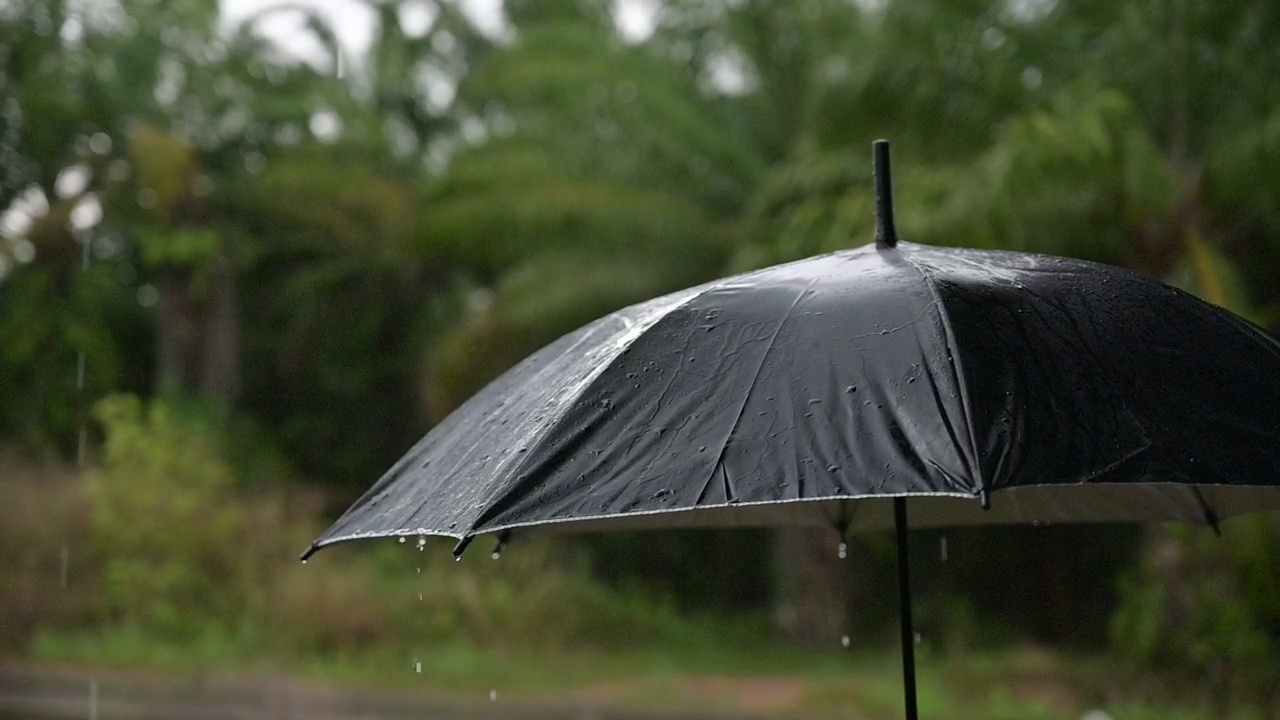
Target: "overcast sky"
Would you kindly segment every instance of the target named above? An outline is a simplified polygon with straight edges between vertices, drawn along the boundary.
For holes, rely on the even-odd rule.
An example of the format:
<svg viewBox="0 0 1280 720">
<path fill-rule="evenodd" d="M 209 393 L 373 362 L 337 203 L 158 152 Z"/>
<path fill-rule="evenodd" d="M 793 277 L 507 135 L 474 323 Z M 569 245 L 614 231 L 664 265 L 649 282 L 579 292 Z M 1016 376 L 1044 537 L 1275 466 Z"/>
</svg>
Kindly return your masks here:
<svg viewBox="0 0 1280 720">
<path fill-rule="evenodd" d="M 232 26 L 265 9 L 282 4 L 300 5 L 312 8 L 327 18 L 347 52 L 358 57 L 369 47 L 375 27 L 375 15 L 361 0 L 220 0 L 226 24 Z M 280 13 L 265 19 L 260 29 L 265 35 L 305 57 L 319 57 L 323 54 L 310 33 L 300 32 L 302 21 L 298 14 Z M 652 31 L 658 0 L 615 0 L 615 18 L 624 37 L 635 40 L 642 39 Z M 461 0 L 461 8 L 484 33 L 495 35 L 501 34 L 505 28 L 501 0 Z M 406 0 L 400 13 L 401 22 L 409 26 L 405 30 L 419 29 L 424 32 L 431 19 L 428 3 Z"/>
</svg>

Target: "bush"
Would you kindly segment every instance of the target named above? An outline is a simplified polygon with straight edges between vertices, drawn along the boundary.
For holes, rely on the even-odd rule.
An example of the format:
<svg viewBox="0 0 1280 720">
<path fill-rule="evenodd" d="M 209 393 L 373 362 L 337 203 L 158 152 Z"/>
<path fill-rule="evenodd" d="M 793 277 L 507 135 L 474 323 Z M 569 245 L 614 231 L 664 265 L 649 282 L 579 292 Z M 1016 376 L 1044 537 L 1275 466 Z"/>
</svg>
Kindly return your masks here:
<svg viewBox="0 0 1280 720">
<path fill-rule="evenodd" d="M 1112 633 L 1119 652 L 1139 667 L 1161 669 L 1209 680 L 1223 706 L 1242 701 L 1252 704 L 1260 702 L 1280 703 L 1280 666 L 1274 661 L 1280 651 L 1280 521 L 1270 515 L 1235 519 L 1223 525 L 1220 539 L 1204 528 L 1170 527 L 1153 532 L 1141 565 L 1121 584 L 1121 605 L 1113 618 Z"/>
<path fill-rule="evenodd" d="M 94 411 L 105 431 L 104 468 L 88 476 L 86 488 L 92 504 L 91 537 L 103 558 L 104 609 L 113 620 L 144 626 L 175 636 L 191 636 L 213 619 L 238 617 L 244 609 L 244 563 L 238 561 L 241 541 L 247 530 L 246 518 L 233 499 L 235 479 L 210 432 L 176 414 L 168 404 L 158 401 L 146 406 L 136 397 L 119 395 L 100 400 Z"/>
<path fill-rule="evenodd" d="M 276 656 L 287 661 L 320 658 L 392 658 L 443 645 L 506 652 L 544 652 L 550 649 L 636 647 L 652 641 L 686 642 L 696 624 L 679 616 L 674 604 L 593 582 L 585 563 L 562 545 L 519 537 L 513 549 L 496 562 L 478 551 L 455 563 L 448 542 L 366 542 L 328 550 L 306 567 L 296 559 L 321 527 L 322 494 L 286 483 L 246 483 L 230 461 L 224 426 L 196 406 L 170 400 L 144 401 L 124 395 L 104 398 L 95 408 L 105 438 L 100 466 L 80 477 L 63 468 L 59 482 L 0 483 L 0 614 L 0 650 L 88 662 L 147 663 L 148 651 L 163 665 L 186 647 L 195 663 L 222 654 L 221 662 Z M 63 546 L 72 548 L 68 586 L 59 585 L 59 553 Z"/>
</svg>

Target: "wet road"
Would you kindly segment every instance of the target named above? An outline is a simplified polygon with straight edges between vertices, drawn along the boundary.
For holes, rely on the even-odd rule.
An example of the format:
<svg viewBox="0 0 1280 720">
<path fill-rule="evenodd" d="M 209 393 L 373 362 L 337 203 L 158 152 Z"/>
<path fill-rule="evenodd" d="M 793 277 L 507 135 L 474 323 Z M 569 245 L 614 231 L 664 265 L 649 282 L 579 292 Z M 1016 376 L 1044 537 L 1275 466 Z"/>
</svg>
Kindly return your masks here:
<svg viewBox="0 0 1280 720">
<path fill-rule="evenodd" d="M 469 702 L 416 692 L 356 690 L 271 677 L 229 679 L 209 676 L 170 676 L 68 668 L 35 668 L 23 666 L 0 666 L 0 720 L 473 720 L 762 720 L 762 716 L 739 716 L 649 712 L 575 704 L 492 702 L 481 699 Z"/>
</svg>

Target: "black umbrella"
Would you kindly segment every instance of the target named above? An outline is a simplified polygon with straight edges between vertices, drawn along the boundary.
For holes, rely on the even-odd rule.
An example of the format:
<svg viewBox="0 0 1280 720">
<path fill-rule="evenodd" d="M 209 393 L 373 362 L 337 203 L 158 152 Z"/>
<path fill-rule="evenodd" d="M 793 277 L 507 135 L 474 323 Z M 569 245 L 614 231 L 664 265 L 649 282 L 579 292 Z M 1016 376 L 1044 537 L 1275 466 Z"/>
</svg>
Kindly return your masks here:
<svg viewBox="0 0 1280 720">
<path fill-rule="evenodd" d="M 906 543 L 906 527 L 977 524 L 1178 520 L 1216 525 L 1221 517 L 1280 507 L 1280 343 L 1251 324 L 1174 288 L 1115 267 L 1044 255 L 941 248 L 898 242 L 893 222 L 887 142 L 875 143 L 878 226 L 875 244 L 723 279 L 620 310 L 555 341 L 493 382 L 420 440 L 308 550 L 356 538 L 416 535 L 454 536 L 459 554 L 476 535 L 536 527 L 564 531 L 727 525 L 828 525 L 845 531 L 897 527 L 907 717 L 916 718 Z"/>
</svg>

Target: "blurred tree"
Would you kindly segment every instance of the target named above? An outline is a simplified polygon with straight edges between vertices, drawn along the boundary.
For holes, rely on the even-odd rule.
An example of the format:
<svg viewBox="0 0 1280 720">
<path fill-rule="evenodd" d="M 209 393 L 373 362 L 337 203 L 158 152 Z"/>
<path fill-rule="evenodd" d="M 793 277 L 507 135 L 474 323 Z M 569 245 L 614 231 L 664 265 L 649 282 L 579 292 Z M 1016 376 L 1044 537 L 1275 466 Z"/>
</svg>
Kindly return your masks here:
<svg viewBox="0 0 1280 720">
<path fill-rule="evenodd" d="M 351 63 L 319 16 L 297 6 L 272 6 L 233 29 L 222 27 L 216 0 L 164 3 L 132 0 L 114 8 L 83 7 L 54 0 L 29 0 L 3 16 L 6 102 L 3 151 L 10 160 L 0 210 L 32 226 L 4 230 L 19 262 L 0 285 L 0 294 L 28 297 L 52 288 L 55 312 L 29 313 L 30 303 L 4 303 L 0 325 L 14 340 L 4 358 L 14 369 L 5 393 L 25 401 L 5 404 L 3 428 L 25 428 L 31 445 L 74 437 L 76 349 L 88 348 L 89 399 L 112 389 L 143 390 L 149 386 L 198 395 L 228 411 L 240 405 L 257 417 L 308 473 L 326 477 L 374 475 L 424 426 L 416 408 L 417 318 L 432 291 L 407 240 L 422 209 L 409 201 L 410 189 L 428 170 L 422 159 L 432 143 L 446 142 L 456 115 L 444 94 L 487 45 L 451 4 L 432 5 L 424 24 L 405 21 L 402 3 L 377 3 L 378 31 L 368 64 Z M 257 34 L 258 23 L 275 12 L 295 13 L 326 54 L 303 62 Z M 360 321 L 345 323 L 354 336 L 324 331 L 337 312 Z M 91 247 L 96 283 L 80 275 L 82 249 Z M 108 318 L 127 319 L 129 326 L 96 324 Z M 103 300 L 110 312 L 89 309 Z M 139 351 L 154 343 L 155 355 Z"/>
<path fill-rule="evenodd" d="M 422 252 L 443 262 L 469 268 L 473 284 L 469 313 L 434 346 L 428 363 L 437 418 L 502 370 L 541 345 L 607 311 L 713 276 L 723 264 L 728 247 L 728 220 L 762 165 L 744 138 L 722 130 L 720 113 L 676 66 L 642 47 L 628 46 L 617 37 L 598 3 L 563 3 L 559 5 L 512 6 L 517 35 L 511 45 L 478 66 L 461 91 L 463 101 L 485 112 L 455 150 L 447 173 L 427 190 L 423 201 L 433 209 L 419 235 Z"/>
<path fill-rule="evenodd" d="M 1273 77 L 1280 17 L 1265 3 L 1144 0 L 1134 3 L 969 0 L 662 2 L 651 35 L 624 38 L 607 0 L 510 1 L 497 38 L 477 32 L 454 1 L 370 1 L 375 30 L 367 57 L 347 57 L 321 18 L 291 5 L 263 11 L 294 13 L 324 52 L 304 63 L 259 35 L 260 14 L 234 30 L 221 26 L 216 0 L 123 0 L 113 5 L 51 0 L 11 0 L 0 15 L 0 434 L 39 447 L 74 445 L 78 350 L 88 354 L 85 395 L 172 386 L 254 420 L 309 475 L 365 485 L 425 428 L 418 401 L 437 419 L 526 353 L 593 317 L 644 298 L 735 271 L 861 244 L 870 238 L 872 219 L 867 144 L 880 135 L 896 141 L 899 216 L 904 236 L 924 242 L 1044 251 L 1117 262 L 1169 280 L 1274 328 L 1280 325 L 1280 86 Z M 848 590 L 827 537 L 782 536 L 774 557 L 802 556 L 815 564 L 781 563 L 780 588 L 822 587 L 836 605 Z M 1111 582 L 1106 542 L 1074 556 L 1047 543 L 1035 565 L 1059 579 L 1092 567 L 1094 586 Z M 1061 581 L 1025 624 L 1061 635 L 1060 610 L 1082 597 Z M 972 587 L 990 569 L 975 561 L 939 569 L 938 587 Z M 843 622 L 800 612 L 796 636 L 831 638 Z M 770 554 L 758 552 L 722 577 L 755 578 Z M 665 547 L 658 555 L 705 559 L 719 541 L 701 540 L 696 552 Z"/>
</svg>

